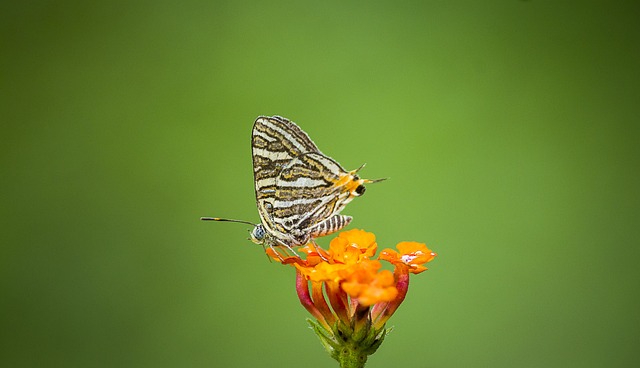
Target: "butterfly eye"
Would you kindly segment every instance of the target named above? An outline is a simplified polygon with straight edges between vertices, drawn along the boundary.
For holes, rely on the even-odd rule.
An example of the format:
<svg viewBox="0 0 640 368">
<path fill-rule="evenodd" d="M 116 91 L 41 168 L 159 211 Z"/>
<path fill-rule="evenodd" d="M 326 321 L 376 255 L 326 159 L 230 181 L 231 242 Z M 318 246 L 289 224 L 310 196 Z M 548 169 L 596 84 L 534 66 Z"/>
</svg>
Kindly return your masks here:
<svg viewBox="0 0 640 368">
<path fill-rule="evenodd" d="M 269 202 L 266 202 L 265 200 L 264 205 L 265 209 L 268 209 L 266 210 L 271 211 L 273 209 L 273 205 Z"/>
<path fill-rule="evenodd" d="M 362 195 L 366 191 L 366 187 L 364 185 L 360 185 L 355 189 L 355 193 L 359 196 Z"/>
</svg>

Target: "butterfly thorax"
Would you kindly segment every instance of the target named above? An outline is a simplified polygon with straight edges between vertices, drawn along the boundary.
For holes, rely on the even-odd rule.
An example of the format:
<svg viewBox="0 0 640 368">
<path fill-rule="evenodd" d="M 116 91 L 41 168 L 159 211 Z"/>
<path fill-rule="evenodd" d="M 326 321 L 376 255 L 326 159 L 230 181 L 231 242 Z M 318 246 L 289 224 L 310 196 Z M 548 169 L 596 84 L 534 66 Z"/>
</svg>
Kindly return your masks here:
<svg viewBox="0 0 640 368">
<path fill-rule="evenodd" d="M 257 224 L 251 232 L 250 235 L 250 240 L 254 243 L 262 245 L 271 246 L 283 245 L 287 247 L 305 245 L 310 239 L 310 235 L 306 232 L 295 234 L 278 234 L 281 236 L 275 236 L 267 230 L 263 224 Z"/>
</svg>

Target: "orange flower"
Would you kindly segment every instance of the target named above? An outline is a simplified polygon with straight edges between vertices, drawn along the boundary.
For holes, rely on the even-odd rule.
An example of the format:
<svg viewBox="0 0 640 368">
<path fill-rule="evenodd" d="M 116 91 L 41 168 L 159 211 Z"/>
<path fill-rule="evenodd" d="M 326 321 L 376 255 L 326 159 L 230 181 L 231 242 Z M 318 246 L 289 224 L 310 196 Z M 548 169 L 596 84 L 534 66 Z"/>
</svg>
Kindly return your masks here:
<svg viewBox="0 0 640 368">
<path fill-rule="evenodd" d="M 359 304 L 363 306 L 369 306 L 381 302 L 387 302 L 392 300 L 397 296 L 398 292 L 394 284 L 394 277 L 391 271 L 385 270 L 377 272 L 382 266 L 379 261 L 367 261 L 360 263 L 360 267 L 349 274 L 341 285 L 342 289 L 352 298 L 356 298 Z"/>
<path fill-rule="evenodd" d="M 340 233 L 337 237 L 331 240 L 328 252 L 313 242 L 299 249 L 294 256 L 291 249 L 286 249 L 281 253 L 272 247 L 267 248 L 267 254 L 279 263 L 293 265 L 296 269 L 296 289 L 301 303 L 318 321 L 308 321 L 332 357 L 340 361 L 345 351 L 357 354 L 360 362 L 375 351 L 386 335 L 385 325 L 406 297 L 408 291 L 410 274 L 418 274 L 427 269 L 423 266 L 437 255 L 427 248 L 425 244 L 414 242 L 402 242 L 397 245 L 397 250 L 385 249 L 376 260 L 372 260 L 377 250 L 375 234 L 356 229 Z M 394 272 L 383 270 L 381 261 L 389 261 L 395 268 Z M 304 258 L 297 257 L 298 251 Z"/>
<path fill-rule="evenodd" d="M 361 259 L 373 257 L 377 249 L 377 244 L 375 241 L 375 234 L 364 231 L 364 230 L 355 229 L 340 233 L 337 237 L 331 240 L 329 252 L 331 257 L 330 261 L 347 264 L 360 261 Z"/>
<path fill-rule="evenodd" d="M 379 259 L 387 261 L 397 266 L 402 265 L 408 266 L 409 273 L 418 274 L 428 269 L 422 265 L 434 259 L 437 254 L 426 247 L 426 244 L 415 242 L 399 242 L 396 247 L 399 252 L 391 249 L 386 249 L 381 252 Z"/>
<path fill-rule="evenodd" d="M 310 281 L 314 281 L 323 282 L 327 281 L 338 282 L 342 280 L 341 271 L 348 267 L 342 264 L 331 264 L 326 262 L 322 262 L 312 267 L 306 266 L 300 264 L 294 264 L 295 266 L 300 272 L 303 275 Z"/>
</svg>

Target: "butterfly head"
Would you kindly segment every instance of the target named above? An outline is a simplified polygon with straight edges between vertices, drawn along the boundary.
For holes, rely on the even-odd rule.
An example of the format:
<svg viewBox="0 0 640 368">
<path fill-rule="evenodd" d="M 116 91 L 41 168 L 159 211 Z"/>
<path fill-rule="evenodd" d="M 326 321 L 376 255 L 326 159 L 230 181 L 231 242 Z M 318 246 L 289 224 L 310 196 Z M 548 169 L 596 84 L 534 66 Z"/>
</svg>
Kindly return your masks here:
<svg viewBox="0 0 640 368">
<path fill-rule="evenodd" d="M 265 239 L 267 234 L 266 230 L 262 224 L 256 224 L 254 228 L 251 232 L 250 235 L 250 239 L 253 243 L 258 244 L 264 244 L 266 239 Z"/>
</svg>

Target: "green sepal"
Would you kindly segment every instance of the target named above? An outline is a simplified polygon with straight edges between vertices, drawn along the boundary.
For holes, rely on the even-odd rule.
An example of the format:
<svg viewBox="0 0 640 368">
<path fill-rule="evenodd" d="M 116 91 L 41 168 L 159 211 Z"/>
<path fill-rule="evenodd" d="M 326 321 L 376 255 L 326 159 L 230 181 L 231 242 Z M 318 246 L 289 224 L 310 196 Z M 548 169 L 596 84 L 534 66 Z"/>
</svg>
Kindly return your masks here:
<svg viewBox="0 0 640 368">
<path fill-rule="evenodd" d="M 373 333 L 375 337 L 375 332 L 373 328 L 371 328 L 371 321 L 368 317 L 362 326 L 356 327 L 354 322 L 352 325 L 352 329 L 353 333 L 351 339 L 356 342 L 363 342 L 368 339 L 369 335 Z"/>
<path fill-rule="evenodd" d="M 333 357 L 337 354 L 337 350 L 340 348 L 340 344 L 336 341 L 332 332 L 326 330 L 322 325 L 317 322 L 313 320 L 308 318 L 307 321 L 312 329 L 316 334 L 320 340 L 326 351 Z"/>
<path fill-rule="evenodd" d="M 371 355 L 375 353 L 380 346 L 384 340 L 387 334 L 391 332 L 392 328 L 386 329 L 384 329 L 384 326 L 374 334 L 372 334 L 372 339 L 370 342 L 369 347 L 364 351 L 368 354 L 366 355 Z M 373 333 L 374 329 L 372 329 Z"/>
<path fill-rule="evenodd" d="M 387 334 L 391 331 L 391 328 L 387 329 L 383 327 L 379 329 L 375 329 L 370 322 L 363 326 L 357 331 L 353 331 L 354 326 L 346 324 L 339 320 L 331 326 L 331 330 L 327 329 L 318 322 L 308 318 L 307 321 L 318 337 L 325 349 L 333 359 L 337 360 L 342 368 L 363 368 L 369 355 L 372 355 L 379 348 Z"/>
</svg>

